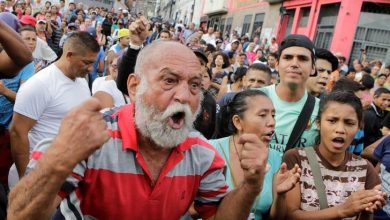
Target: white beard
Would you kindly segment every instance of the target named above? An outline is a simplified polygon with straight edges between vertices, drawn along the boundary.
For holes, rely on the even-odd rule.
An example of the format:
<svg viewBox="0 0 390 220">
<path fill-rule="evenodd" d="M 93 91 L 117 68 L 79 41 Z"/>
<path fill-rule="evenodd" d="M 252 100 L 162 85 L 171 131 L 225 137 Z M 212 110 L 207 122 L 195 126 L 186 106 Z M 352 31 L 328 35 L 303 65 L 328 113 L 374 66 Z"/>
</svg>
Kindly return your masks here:
<svg viewBox="0 0 390 220">
<path fill-rule="evenodd" d="M 200 103 L 198 109 L 196 113 L 192 113 L 190 106 L 187 104 L 183 104 L 176 102 L 167 107 L 167 108 L 164 112 L 160 112 L 153 106 L 147 106 L 143 101 L 142 96 L 143 92 L 139 91 L 136 95 L 135 100 L 135 124 L 140 133 L 154 142 L 154 143 L 163 148 L 174 148 L 185 140 L 188 136 L 193 127 L 193 123 L 197 116 L 200 111 Z M 169 118 L 173 115 L 179 112 L 184 112 L 184 123 L 181 129 L 172 129 L 168 123 Z M 143 90 L 141 81 L 141 88 L 138 90 Z M 201 96 L 201 102 L 203 96 Z"/>
</svg>

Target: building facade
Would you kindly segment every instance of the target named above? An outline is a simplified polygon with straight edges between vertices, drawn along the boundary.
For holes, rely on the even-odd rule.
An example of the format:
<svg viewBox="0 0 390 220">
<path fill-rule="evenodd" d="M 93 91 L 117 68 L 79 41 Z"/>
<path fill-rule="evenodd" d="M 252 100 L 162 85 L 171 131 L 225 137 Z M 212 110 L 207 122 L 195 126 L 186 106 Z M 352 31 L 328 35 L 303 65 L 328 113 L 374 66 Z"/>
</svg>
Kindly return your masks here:
<svg viewBox="0 0 390 220">
<path fill-rule="evenodd" d="M 233 32 L 241 36 L 246 35 L 252 39 L 256 37 L 269 39 L 275 36 L 281 3 L 281 1 L 250 0 L 230 0 L 210 1 L 204 0 L 201 21 L 202 27 L 214 27 L 214 29 L 222 32 L 224 36 L 231 36 Z"/>
<path fill-rule="evenodd" d="M 303 34 L 309 36 L 313 41 L 317 47 L 325 48 L 335 52 L 340 52 L 350 61 L 361 58 L 363 51 L 366 53 L 369 60 L 380 59 L 390 65 L 390 0 L 290 0 L 286 0 L 281 7 L 277 31 L 277 38 L 279 42 L 288 34 Z"/>
<path fill-rule="evenodd" d="M 155 0 L 137 0 L 139 1 L 134 1 L 134 6 L 132 10 L 137 14 L 140 13 L 148 17 L 151 17 L 155 15 L 156 2 L 158 2 Z"/>
<path fill-rule="evenodd" d="M 111 9 L 113 7 L 114 3 L 114 1 L 112 0 L 74 0 L 73 2 L 77 4 L 77 3 L 82 2 L 84 6 L 84 9 L 88 9 L 90 7 L 96 7 L 96 6 L 100 7 L 104 7 L 108 9 Z M 67 6 L 71 1 L 70 1 L 65 1 L 66 3 Z"/>
</svg>

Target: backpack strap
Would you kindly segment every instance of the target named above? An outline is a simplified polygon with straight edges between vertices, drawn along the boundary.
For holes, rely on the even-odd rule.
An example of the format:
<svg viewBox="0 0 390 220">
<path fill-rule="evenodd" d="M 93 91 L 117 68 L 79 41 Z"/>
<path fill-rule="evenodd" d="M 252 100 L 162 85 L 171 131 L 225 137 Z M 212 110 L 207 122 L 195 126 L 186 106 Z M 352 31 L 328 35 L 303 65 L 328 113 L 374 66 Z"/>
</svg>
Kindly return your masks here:
<svg viewBox="0 0 390 220">
<path fill-rule="evenodd" d="M 306 128 L 309 121 L 314 108 L 315 102 L 315 97 L 308 93 L 308 96 L 301 112 L 299 115 L 297 120 L 291 133 L 285 149 L 285 151 L 289 150 L 297 145 L 300 138 Z"/>
<path fill-rule="evenodd" d="M 324 184 L 320 168 L 319 163 L 317 159 L 315 151 L 313 147 L 306 147 L 304 149 L 306 153 L 312 173 L 314 180 L 315 185 L 319 199 L 320 206 L 320 210 L 328 208 L 328 204 L 326 194 L 325 184 Z"/>
</svg>

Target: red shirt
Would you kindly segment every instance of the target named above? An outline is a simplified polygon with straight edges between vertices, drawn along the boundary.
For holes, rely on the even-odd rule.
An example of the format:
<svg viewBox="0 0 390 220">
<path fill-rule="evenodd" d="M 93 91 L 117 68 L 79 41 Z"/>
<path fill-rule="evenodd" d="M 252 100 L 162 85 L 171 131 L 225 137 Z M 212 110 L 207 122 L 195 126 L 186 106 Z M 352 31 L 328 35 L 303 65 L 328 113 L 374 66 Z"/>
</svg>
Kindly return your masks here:
<svg viewBox="0 0 390 220">
<path fill-rule="evenodd" d="M 221 200 L 226 195 L 228 187 L 223 176 L 224 161 L 212 146 L 197 132 L 192 132 L 187 139 L 173 150 L 162 170 L 155 186 L 151 186 L 151 177 L 150 172 L 139 149 L 134 121 L 134 105 L 130 104 L 119 109 L 106 112 L 104 116 L 112 137 L 98 150 L 85 161 L 76 166 L 72 174 L 63 185 L 60 195 L 64 198 L 56 215 L 65 216 L 88 216 L 100 219 L 178 219 L 185 214 L 194 200 L 196 209 L 205 219 L 214 215 Z M 41 153 L 49 147 L 50 142 L 44 142 L 36 148 L 29 166 L 33 166 Z"/>
</svg>

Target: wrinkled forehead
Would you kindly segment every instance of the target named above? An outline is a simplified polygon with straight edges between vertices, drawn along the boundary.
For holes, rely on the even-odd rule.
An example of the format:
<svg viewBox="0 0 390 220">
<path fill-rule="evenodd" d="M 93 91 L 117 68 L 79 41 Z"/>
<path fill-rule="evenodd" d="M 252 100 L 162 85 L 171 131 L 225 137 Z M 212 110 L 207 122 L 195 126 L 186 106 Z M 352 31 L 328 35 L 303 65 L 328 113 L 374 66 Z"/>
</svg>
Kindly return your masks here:
<svg viewBox="0 0 390 220">
<path fill-rule="evenodd" d="M 148 56 L 148 62 L 144 62 L 143 66 L 144 70 L 148 70 L 148 73 L 153 72 L 153 75 L 158 75 L 163 74 L 167 72 L 166 70 L 173 72 L 178 75 L 185 78 L 189 77 L 200 76 L 201 72 L 201 66 L 199 60 L 194 53 L 190 50 L 185 48 L 165 47 L 161 47 L 161 49 L 157 48 Z"/>
</svg>

